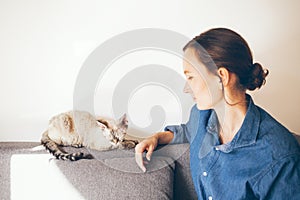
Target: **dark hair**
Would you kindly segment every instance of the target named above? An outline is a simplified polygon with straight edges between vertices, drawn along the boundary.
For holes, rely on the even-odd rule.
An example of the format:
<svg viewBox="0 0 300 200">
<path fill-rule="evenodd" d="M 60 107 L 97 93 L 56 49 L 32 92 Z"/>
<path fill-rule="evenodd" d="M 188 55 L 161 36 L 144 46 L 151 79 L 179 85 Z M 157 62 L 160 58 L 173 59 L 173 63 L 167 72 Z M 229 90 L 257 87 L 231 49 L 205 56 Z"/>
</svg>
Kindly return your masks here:
<svg viewBox="0 0 300 200">
<path fill-rule="evenodd" d="M 265 83 L 265 79 L 268 74 L 268 70 L 266 68 L 265 71 L 259 63 L 253 63 L 253 59 L 251 51 L 247 43 L 240 35 L 233 31 L 229 29 L 223 28 L 214 28 L 216 29 L 211 29 L 197 36 L 192 40 L 188 43 L 187 43 L 183 49 L 184 51 L 188 48 L 194 48 L 200 60 L 212 73 L 216 74 L 216 68 L 209 67 L 213 64 L 218 68 L 223 67 L 229 71 L 236 74 L 239 80 L 239 84 L 242 89 L 254 90 L 261 87 Z"/>
</svg>

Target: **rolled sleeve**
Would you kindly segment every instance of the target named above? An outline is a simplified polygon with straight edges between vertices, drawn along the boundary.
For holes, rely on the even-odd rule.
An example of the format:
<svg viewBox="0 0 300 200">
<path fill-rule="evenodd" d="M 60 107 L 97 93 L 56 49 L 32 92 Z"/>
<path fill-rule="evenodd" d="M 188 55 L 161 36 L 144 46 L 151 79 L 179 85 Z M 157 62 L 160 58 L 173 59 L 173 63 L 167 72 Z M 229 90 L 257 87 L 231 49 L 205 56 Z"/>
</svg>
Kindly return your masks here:
<svg viewBox="0 0 300 200">
<path fill-rule="evenodd" d="M 186 135 L 187 129 L 185 124 L 180 124 L 182 125 L 172 125 L 165 127 L 164 131 L 171 131 L 174 135 L 174 136 L 171 142 L 169 143 L 174 144 L 183 143 L 187 143 L 189 142 L 187 138 L 186 139 Z"/>
<path fill-rule="evenodd" d="M 186 124 L 176 125 L 170 125 L 166 126 L 164 130 L 173 132 L 174 136 L 172 141 L 170 143 L 174 144 L 183 143 L 190 143 L 191 139 L 192 136 L 196 134 L 198 128 L 199 114 L 200 111 L 197 109 L 196 105 L 194 105 L 191 110 L 189 119 L 187 123 Z"/>
</svg>

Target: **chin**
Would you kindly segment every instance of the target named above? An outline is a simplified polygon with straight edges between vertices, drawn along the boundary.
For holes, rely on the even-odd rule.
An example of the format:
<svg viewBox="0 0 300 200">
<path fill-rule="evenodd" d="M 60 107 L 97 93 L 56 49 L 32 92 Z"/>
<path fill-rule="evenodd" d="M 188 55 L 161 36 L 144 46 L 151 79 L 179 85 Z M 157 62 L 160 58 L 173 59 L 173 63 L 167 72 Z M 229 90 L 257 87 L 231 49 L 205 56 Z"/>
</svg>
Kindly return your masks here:
<svg viewBox="0 0 300 200">
<path fill-rule="evenodd" d="M 201 102 L 196 102 L 197 108 L 200 110 L 207 110 L 212 108 L 212 106 L 207 104 L 199 103 Z"/>
</svg>

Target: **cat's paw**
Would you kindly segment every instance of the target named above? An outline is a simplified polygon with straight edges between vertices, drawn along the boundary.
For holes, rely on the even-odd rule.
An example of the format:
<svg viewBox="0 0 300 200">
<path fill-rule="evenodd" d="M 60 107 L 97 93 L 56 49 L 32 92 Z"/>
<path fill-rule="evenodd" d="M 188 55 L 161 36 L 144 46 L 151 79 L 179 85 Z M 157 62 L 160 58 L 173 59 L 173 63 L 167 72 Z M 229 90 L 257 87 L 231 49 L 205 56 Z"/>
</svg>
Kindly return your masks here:
<svg viewBox="0 0 300 200">
<path fill-rule="evenodd" d="M 82 148 L 84 146 L 81 144 L 73 144 L 70 146 L 77 148 Z"/>
<path fill-rule="evenodd" d="M 130 149 L 135 148 L 135 147 L 139 142 L 136 140 L 125 140 L 120 143 L 120 148 L 123 149 Z"/>
</svg>

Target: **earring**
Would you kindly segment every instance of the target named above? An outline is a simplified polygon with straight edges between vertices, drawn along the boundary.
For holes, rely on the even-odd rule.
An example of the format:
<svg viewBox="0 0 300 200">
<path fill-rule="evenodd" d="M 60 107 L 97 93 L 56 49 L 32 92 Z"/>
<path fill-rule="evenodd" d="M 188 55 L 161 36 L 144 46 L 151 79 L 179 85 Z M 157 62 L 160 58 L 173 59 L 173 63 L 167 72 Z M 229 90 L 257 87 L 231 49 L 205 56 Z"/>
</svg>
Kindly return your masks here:
<svg viewBox="0 0 300 200">
<path fill-rule="evenodd" d="M 219 81 L 219 89 L 222 90 L 223 90 L 223 84 L 221 78 Z"/>
</svg>

